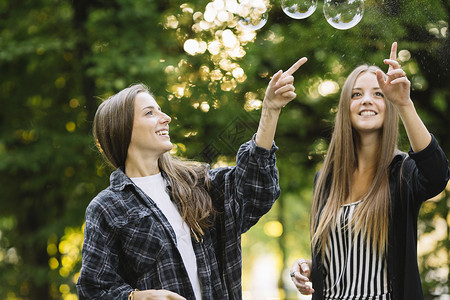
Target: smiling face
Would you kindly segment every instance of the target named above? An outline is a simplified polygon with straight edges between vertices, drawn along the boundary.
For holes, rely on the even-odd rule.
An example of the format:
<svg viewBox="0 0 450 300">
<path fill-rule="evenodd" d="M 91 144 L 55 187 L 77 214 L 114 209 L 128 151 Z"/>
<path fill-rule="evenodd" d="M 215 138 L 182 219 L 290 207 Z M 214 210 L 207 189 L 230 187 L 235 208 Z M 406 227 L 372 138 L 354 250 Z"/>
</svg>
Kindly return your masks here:
<svg viewBox="0 0 450 300">
<path fill-rule="evenodd" d="M 169 123 L 171 122 L 171 118 L 161 111 L 161 109 L 152 96 L 145 92 L 139 92 L 135 98 L 133 127 L 132 130 L 131 139 L 128 150 L 128 155 L 137 158 L 147 158 L 152 155 L 156 159 L 166 152 L 171 150 L 173 146 L 170 140 L 169 131 Z"/>
<path fill-rule="evenodd" d="M 350 117 L 352 126 L 359 134 L 368 133 L 382 130 L 385 119 L 386 105 L 384 96 L 380 88 L 375 74 L 370 72 L 363 72 L 358 76 L 352 89 L 350 105 Z"/>
</svg>

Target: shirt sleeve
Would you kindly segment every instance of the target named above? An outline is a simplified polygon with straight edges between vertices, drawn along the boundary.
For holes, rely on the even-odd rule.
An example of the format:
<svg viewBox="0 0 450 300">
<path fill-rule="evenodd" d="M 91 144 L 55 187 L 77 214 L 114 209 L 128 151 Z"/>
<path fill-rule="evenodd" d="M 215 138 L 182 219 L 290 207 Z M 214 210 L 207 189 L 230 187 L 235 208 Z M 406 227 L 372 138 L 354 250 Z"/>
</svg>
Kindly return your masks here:
<svg viewBox="0 0 450 300">
<path fill-rule="evenodd" d="M 236 166 L 234 167 L 212 169 L 209 173 L 211 184 L 211 195 L 214 205 L 220 214 L 224 214 L 226 219 L 230 220 L 229 225 L 235 226 L 236 233 L 244 233 L 260 219 L 271 207 L 280 194 L 279 179 L 276 167 L 276 161 L 275 152 L 278 148 L 274 143 L 271 149 L 266 149 L 258 146 L 255 142 L 254 138 L 241 146 L 236 157 Z"/>
<path fill-rule="evenodd" d="M 408 154 L 410 155 L 405 160 L 402 171 L 403 182 L 407 184 L 408 188 L 412 190 L 413 195 L 422 202 L 439 194 L 446 186 L 450 176 L 447 157 L 432 134 L 432 138 L 430 143 L 426 148 L 419 152 L 415 152 L 410 148 Z"/>
<path fill-rule="evenodd" d="M 119 252 L 114 230 L 109 224 L 111 224 L 108 219 L 112 217 L 107 212 L 107 211 L 99 202 L 97 197 L 88 207 L 86 211 L 85 226 L 84 232 L 85 236 L 82 252 L 82 265 L 79 278 L 77 282 L 77 288 L 79 299 L 127 299 L 132 287 L 125 282 L 119 273 Z"/>
</svg>

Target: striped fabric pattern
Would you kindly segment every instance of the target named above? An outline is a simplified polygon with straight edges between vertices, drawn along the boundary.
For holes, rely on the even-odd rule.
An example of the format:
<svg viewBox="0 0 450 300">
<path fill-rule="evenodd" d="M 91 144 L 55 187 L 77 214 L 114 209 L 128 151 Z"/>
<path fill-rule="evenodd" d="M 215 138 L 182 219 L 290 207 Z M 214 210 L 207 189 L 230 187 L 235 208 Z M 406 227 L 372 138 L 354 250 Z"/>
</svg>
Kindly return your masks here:
<svg viewBox="0 0 450 300">
<path fill-rule="evenodd" d="M 390 300 L 391 298 L 389 291 L 386 260 L 377 252 L 372 251 L 372 248 L 359 233 L 354 240 L 354 233 L 348 228 L 348 224 L 352 217 L 356 208 L 360 201 L 342 206 L 339 213 L 338 222 L 332 231 L 328 240 L 325 254 L 324 269 L 324 295 L 326 300 Z"/>
</svg>

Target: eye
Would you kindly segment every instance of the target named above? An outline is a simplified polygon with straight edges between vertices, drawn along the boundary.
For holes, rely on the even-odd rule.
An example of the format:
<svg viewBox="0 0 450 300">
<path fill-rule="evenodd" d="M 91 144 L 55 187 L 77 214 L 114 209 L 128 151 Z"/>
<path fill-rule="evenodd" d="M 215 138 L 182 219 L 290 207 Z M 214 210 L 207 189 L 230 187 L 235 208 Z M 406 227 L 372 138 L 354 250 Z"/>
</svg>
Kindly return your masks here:
<svg viewBox="0 0 450 300">
<path fill-rule="evenodd" d="M 151 110 L 147 111 L 145 114 L 146 116 L 151 115 L 149 116 L 153 115 L 153 112 Z"/>
<path fill-rule="evenodd" d="M 380 92 L 376 92 L 375 94 L 377 97 L 381 97 L 384 98 L 384 94 Z"/>
<path fill-rule="evenodd" d="M 351 98 L 360 97 L 361 95 L 361 93 L 357 92 L 351 94 Z"/>
</svg>

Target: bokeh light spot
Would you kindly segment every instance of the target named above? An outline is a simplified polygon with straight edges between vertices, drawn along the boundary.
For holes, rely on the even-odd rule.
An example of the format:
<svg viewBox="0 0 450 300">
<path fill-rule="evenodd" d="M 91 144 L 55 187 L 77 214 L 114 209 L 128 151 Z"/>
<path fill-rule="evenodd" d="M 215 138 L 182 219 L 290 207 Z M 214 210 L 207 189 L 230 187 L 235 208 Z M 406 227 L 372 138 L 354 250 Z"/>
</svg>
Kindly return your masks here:
<svg viewBox="0 0 450 300">
<path fill-rule="evenodd" d="M 283 228 L 282 224 L 278 221 L 268 221 L 264 226 L 264 230 L 265 234 L 271 237 L 277 237 L 281 236 L 283 232 Z"/>
</svg>

